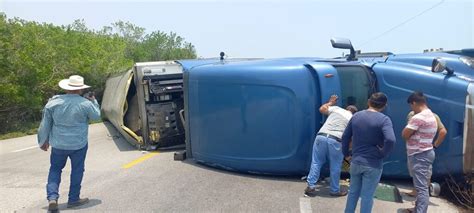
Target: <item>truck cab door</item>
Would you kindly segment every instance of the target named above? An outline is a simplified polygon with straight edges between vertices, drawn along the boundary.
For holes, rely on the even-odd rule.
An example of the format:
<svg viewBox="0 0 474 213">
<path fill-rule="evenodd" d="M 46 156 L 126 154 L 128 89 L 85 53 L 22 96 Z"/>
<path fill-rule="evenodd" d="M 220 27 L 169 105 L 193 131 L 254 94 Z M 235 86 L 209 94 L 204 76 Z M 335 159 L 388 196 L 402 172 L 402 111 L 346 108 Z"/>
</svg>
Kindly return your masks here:
<svg viewBox="0 0 474 213">
<path fill-rule="evenodd" d="M 349 105 L 355 105 L 360 110 L 367 108 L 367 101 L 370 95 L 376 90 L 375 85 L 375 78 L 372 74 L 371 70 L 365 66 L 358 64 L 335 64 L 331 65 L 327 64 L 319 64 L 315 63 L 307 65 L 318 80 L 319 84 L 320 97 L 321 97 L 319 105 L 315 107 L 317 111 L 320 106 L 328 101 L 330 96 L 334 94 L 338 95 L 339 99 L 338 100 L 337 105 L 343 108 L 347 107 Z M 317 126 L 316 133 L 319 129 L 324 123 L 324 116 L 320 116 L 321 119 L 315 119 L 321 123 L 315 125 Z M 343 167 L 343 172 L 349 172 L 347 167 Z"/>
<path fill-rule="evenodd" d="M 310 63 L 305 65 L 312 73 L 314 77 L 319 83 L 320 101 L 316 107 L 317 111 L 321 105 L 327 102 L 332 95 L 337 95 L 341 98 L 341 89 L 339 77 L 336 68 L 326 63 Z M 338 101 L 338 105 L 342 104 L 340 98 Z M 316 126 L 321 126 L 324 122 L 324 120 L 321 120 L 321 124 Z"/>
<path fill-rule="evenodd" d="M 372 93 L 376 92 L 376 79 L 371 70 L 366 66 L 358 64 L 335 64 L 331 65 L 325 64 L 311 64 L 311 68 L 315 70 L 315 74 L 319 80 L 319 84 L 321 93 L 321 104 L 326 103 L 331 95 L 335 94 L 339 97 L 337 105 L 344 108 L 350 105 L 355 105 L 360 110 L 367 108 L 367 101 Z"/>
</svg>

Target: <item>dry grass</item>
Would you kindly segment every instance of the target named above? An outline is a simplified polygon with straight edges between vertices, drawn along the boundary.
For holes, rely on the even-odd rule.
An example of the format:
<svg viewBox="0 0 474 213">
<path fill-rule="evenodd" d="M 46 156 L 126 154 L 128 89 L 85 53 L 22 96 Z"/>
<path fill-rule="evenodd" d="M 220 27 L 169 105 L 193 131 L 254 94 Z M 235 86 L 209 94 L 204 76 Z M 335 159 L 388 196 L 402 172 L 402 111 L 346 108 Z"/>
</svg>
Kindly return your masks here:
<svg viewBox="0 0 474 213">
<path fill-rule="evenodd" d="M 449 193 L 445 194 L 445 197 L 449 200 L 455 203 L 459 206 L 463 207 L 463 211 L 466 210 L 466 212 L 473 212 L 474 210 L 474 193 L 473 189 L 474 179 L 472 176 L 466 176 L 463 181 L 457 181 L 450 175 L 445 179 L 445 183 L 448 189 Z"/>
</svg>

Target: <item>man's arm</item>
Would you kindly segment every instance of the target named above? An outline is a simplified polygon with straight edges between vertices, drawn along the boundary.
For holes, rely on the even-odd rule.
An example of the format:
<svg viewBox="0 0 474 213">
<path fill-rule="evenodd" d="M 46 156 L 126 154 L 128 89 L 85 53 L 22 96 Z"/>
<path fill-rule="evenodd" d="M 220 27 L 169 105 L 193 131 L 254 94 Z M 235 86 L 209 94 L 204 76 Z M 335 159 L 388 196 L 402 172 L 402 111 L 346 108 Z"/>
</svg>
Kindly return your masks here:
<svg viewBox="0 0 474 213">
<path fill-rule="evenodd" d="M 352 119 L 351 119 L 348 124 L 344 132 L 341 141 L 342 139 L 342 150 L 345 157 L 347 157 L 351 155 L 350 150 L 349 152 L 349 147 L 350 143 L 352 140 L 352 134 L 353 136 L 352 129 Z"/>
<path fill-rule="evenodd" d="M 382 132 L 384 136 L 384 145 L 382 149 L 381 148 L 381 153 L 383 157 L 383 158 L 387 157 L 393 148 L 394 144 L 396 141 L 395 134 L 393 129 L 393 125 L 391 121 L 388 117 L 386 117 L 383 123 Z"/>
<path fill-rule="evenodd" d="M 434 143 L 434 148 L 436 148 L 440 146 L 443 142 L 447 134 L 447 132 L 446 128 L 442 128 L 441 130 L 438 130 L 438 136 Z"/>
<path fill-rule="evenodd" d="M 45 107 L 43 110 L 43 117 L 39 126 L 38 131 L 37 138 L 39 147 L 46 152 L 49 147 L 49 135 L 52 129 L 53 122 L 51 113 L 49 109 Z"/>
<path fill-rule="evenodd" d="M 325 114 L 323 115 L 328 115 L 329 113 L 329 107 L 335 105 L 337 102 L 338 96 L 336 95 L 332 95 L 327 103 L 323 104 L 319 109 L 320 113 Z"/>
<path fill-rule="evenodd" d="M 86 98 L 91 101 L 91 105 L 88 109 L 88 112 L 87 112 L 89 120 L 93 121 L 98 120 L 100 120 L 100 107 L 96 99 L 95 100 L 95 96 L 86 97 Z"/>
<path fill-rule="evenodd" d="M 408 123 L 404 129 L 403 128 L 402 134 L 402 138 L 406 141 L 418 130 L 419 126 L 421 126 L 424 122 L 425 121 L 421 120 L 415 115 L 408 121 Z"/>
<path fill-rule="evenodd" d="M 406 142 L 415 132 L 416 131 L 407 127 L 405 127 L 402 132 L 402 137 Z"/>
<path fill-rule="evenodd" d="M 434 148 L 436 148 L 440 146 L 444 140 L 447 134 L 447 130 L 444 125 L 441 121 L 438 115 L 434 114 L 435 117 L 437 122 L 438 130 L 438 135 L 435 141 L 434 142 Z"/>
</svg>

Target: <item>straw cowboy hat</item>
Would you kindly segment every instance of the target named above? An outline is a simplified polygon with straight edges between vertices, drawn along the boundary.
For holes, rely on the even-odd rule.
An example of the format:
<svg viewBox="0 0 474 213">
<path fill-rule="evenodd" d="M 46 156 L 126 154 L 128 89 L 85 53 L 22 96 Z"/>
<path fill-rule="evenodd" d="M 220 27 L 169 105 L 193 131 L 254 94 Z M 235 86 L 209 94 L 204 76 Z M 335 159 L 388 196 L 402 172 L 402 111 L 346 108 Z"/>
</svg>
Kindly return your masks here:
<svg viewBox="0 0 474 213">
<path fill-rule="evenodd" d="M 73 75 L 68 78 L 70 79 L 64 79 L 59 82 L 59 87 L 60 87 L 65 90 L 77 90 L 89 88 L 90 86 L 84 84 L 84 78 L 78 75 Z"/>
</svg>

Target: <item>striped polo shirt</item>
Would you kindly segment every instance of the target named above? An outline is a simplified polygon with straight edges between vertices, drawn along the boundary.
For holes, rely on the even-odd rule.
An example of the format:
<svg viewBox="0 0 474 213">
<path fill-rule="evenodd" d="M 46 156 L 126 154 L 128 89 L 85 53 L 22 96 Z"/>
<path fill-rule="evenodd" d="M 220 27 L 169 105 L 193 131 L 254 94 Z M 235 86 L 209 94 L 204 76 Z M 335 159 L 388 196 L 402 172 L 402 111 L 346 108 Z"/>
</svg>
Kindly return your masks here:
<svg viewBox="0 0 474 213">
<path fill-rule="evenodd" d="M 415 131 L 413 135 L 408 139 L 407 144 L 407 152 L 408 156 L 409 156 L 426 151 L 433 149 L 432 143 L 437 131 L 437 123 L 436 119 L 434 115 L 430 109 L 425 109 L 419 113 L 414 115 L 409 121 L 406 127 Z"/>
</svg>

